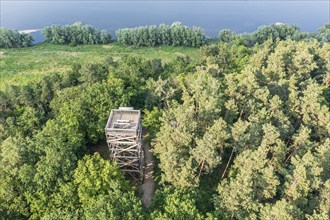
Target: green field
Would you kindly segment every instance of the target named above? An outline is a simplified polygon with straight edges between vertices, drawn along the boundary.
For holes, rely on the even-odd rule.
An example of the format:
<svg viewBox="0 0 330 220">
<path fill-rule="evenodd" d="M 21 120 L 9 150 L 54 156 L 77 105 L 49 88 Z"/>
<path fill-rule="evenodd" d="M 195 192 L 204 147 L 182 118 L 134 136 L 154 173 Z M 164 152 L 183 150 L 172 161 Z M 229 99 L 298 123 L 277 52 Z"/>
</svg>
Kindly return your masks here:
<svg viewBox="0 0 330 220">
<path fill-rule="evenodd" d="M 161 58 L 165 62 L 169 62 L 177 56 L 183 55 L 187 55 L 191 57 L 191 59 L 196 60 L 200 57 L 199 49 L 195 48 L 163 46 L 150 48 L 145 48 L 127 47 L 115 42 L 108 45 L 84 45 L 73 47 L 66 45 L 54 45 L 47 43 L 43 43 L 32 47 L 19 49 L 1 49 L 0 58 L 0 70 L 1 84 L 11 82 L 17 82 L 38 76 L 42 74 L 54 72 L 62 72 L 68 70 L 73 63 L 92 62 L 100 62 L 110 56 L 116 60 L 125 55 L 139 55 L 147 59 Z"/>
</svg>

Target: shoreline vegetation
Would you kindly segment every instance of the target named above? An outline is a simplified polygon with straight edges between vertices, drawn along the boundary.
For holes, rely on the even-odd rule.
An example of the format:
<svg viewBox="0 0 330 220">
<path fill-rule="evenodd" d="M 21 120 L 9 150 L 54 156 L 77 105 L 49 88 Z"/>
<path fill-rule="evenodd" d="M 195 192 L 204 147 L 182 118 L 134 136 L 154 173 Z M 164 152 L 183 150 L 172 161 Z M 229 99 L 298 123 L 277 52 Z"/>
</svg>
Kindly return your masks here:
<svg viewBox="0 0 330 220">
<path fill-rule="evenodd" d="M 64 27 L 52 26 L 47 30 L 48 42 L 30 46 L 30 37 L 15 31 L 1 29 L 0 41 L 2 45 L 15 47 L 1 49 L 0 58 L 0 219 L 74 219 L 182 220 L 251 219 L 280 220 L 287 219 L 328 220 L 330 215 L 330 43 L 330 23 L 320 28 L 315 34 L 301 32 L 295 25 L 275 24 L 259 27 L 254 33 L 238 34 L 228 29 L 220 30 L 218 39 L 206 39 L 203 45 L 196 47 L 179 46 L 187 33 L 187 42 L 192 39 L 186 28 L 181 26 L 160 28 L 153 26 L 136 28 L 126 32 L 133 36 L 131 46 L 110 39 L 107 34 L 92 27 L 79 24 Z M 144 144 L 149 144 L 154 160 L 154 178 L 156 191 L 152 198 L 150 207 L 143 206 L 137 183 L 129 180 L 115 163 L 109 160 L 105 140 L 104 129 L 110 110 L 125 106 L 141 109 L 144 140 Z M 164 33 L 159 30 L 170 30 Z M 103 44 L 104 39 L 110 42 Z"/>
<path fill-rule="evenodd" d="M 53 44 L 69 44 L 70 46 L 85 45 L 103 44 L 107 44 L 111 42 L 111 34 L 104 30 L 97 29 L 89 25 L 84 25 L 80 22 L 76 22 L 75 24 L 62 26 L 58 25 L 54 25 L 44 28 L 42 32 L 43 36 L 46 38 L 46 42 L 49 42 Z"/>
<path fill-rule="evenodd" d="M 159 26 L 154 25 L 148 26 L 142 26 L 134 28 L 128 28 L 120 29 L 116 31 L 117 41 L 125 45 L 129 46 L 131 45 L 140 47 L 142 46 L 147 47 L 151 47 L 161 45 L 176 46 L 199 47 L 205 45 L 206 41 L 206 37 L 202 28 L 198 27 L 194 27 L 190 28 L 186 26 L 183 26 L 181 22 L 176 22 L 171 25 L 160 24 Z"/>
<path fill-rule="evenodd" d="M 256 43 L 261 44 L 270 38 L 283 40 L 290 39 L 297 41 L 302 40 L 308 41 L 314 39 L 323 42 L 330 42 L 330 23 L 328 23 L 318 29 L 316 33 L 306 32 L 302 32 L 299 27 L 291 24 L 278 23 L 260 26 L 255 32 L 249 33 L 237 33 L 229 29 L 224 29 L 219 31 L 218 38 L 206 38 L 204 31 L 201 27 L 191 27 L 183 26 L 181 22 L 175 22 L 171 25 L 160 24 L 159 26 L 154 25 L 120 29 L 116 31 L 116 39 L 111 41 L 112 37 L 110 33 L 104 30 L 94 28 L 90 25 L 83 24 L 82 22 L 76 22 L 70 25 L 54 25 L 40 29 L 34 29 L 17 31 L 0 27 L 0 48 L 21 47 L 25 47 L 32 46 L 32 43 L 23 45 L 18 43 L 23 36 L 28 36 L 34 41 L 30 34 L 42 30 L 42 34 L 45 38 L 45 42 L 50 42 L 56 44 L 67 44 L 74 46 L 81 44 L 105 44 L 116 41 L 128 46 L 146 47 L 150 47 L 162 45 L 199 47 L 208 44 L 216 42 L 214 39 L 219 39 L 219 41 L 227 42 L 237 38 L 241 38 L 246 46 L 254 46 Z M 16 38 L 16 42 L 9 42 Z M 17 36 L 10 37 L 12 34 Z"/>
<path fill-rule="evenodd" d="M 46 72 L 48 73 L 60 71 L 67 71 L 73 63 L 90 61 L 99 62 L 106 59 L 107 56 L 111 56 L 116 60 L 127 55 L 138 55 L 148 59 L 159 58 L 165 63 L 172 61 L 178 56 L 187 56 L 194 60 L 198 60 L 201 55 L 199 48 L 208 45 L 235 42 L 249 48 L 257 44 L 262 44 L 270 38 L 274 41 L 281 40 L 291 39 L 295 41 L 309 41 L 316 40 L 320 42 L 330 42 L 330 23 L 325 25 L 319 29 L 317 33 L 311 33 L 301 32 L 297 26 L 279 23 L 261 26 L 254 32 L 250 33 L 237 34 L 229 29 L 219 30 L 219 38 L 206 39 L 201 28 L 190 29 L 179 22 L 175 22 L 170 26 L 163 25 L 157 26 L 143 26 L 135 28 L 127 28 L 118 30 L 119 40 L 111 40 L 111 35 L 103 30 L 96 29 L 89 25 L 79 22 L 73 24 L 63 26 L 55 25 L 43 28 L 43 33 L 46 39 L 43 43 L 32 45 L 33 39 L 29 33 L 36 30 L 26 30 L 24 34 L 16 31 L 0 28 L 0 50 L 1 74 L 0 72 L 1 81 L 0 85 L 11 82 L 11 83 L 25 81 L 37 77 Z M 195 30 L 197 30 L 198 44 L 183 43 L 186 42 L 193 42 L 194 40 L 184 41 L 185 37 L 191 38 Z M 193 47 L 180 46 L 181 44 L 186 45 L 190 45 Z M 10 50 L 3 47 L 15 47 Z M 192 31 L 189 36 L 189 31 Z"/>
</svg>

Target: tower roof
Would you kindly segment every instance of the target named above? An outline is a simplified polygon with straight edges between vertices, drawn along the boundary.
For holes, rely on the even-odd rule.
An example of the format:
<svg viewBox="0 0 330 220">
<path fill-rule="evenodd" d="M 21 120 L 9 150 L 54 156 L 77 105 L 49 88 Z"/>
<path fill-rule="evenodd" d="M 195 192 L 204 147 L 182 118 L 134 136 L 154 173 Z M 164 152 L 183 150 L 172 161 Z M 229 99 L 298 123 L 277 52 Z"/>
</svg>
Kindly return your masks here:
<svg viewBox="0 0 330 220">
<path fill-rule="evenodd" d="M 129 131 L 135 131 L 139 129 L 140 117 L 140 110 L 133 110 L 133 108 L 129 108 L 125 107 L 126 108 L 112 109 L 107 123 L 105 129 L 108 132 L 115 131 L 113 132 L 117 132 L 124 131 L 122 132 Z"/>
</svg>

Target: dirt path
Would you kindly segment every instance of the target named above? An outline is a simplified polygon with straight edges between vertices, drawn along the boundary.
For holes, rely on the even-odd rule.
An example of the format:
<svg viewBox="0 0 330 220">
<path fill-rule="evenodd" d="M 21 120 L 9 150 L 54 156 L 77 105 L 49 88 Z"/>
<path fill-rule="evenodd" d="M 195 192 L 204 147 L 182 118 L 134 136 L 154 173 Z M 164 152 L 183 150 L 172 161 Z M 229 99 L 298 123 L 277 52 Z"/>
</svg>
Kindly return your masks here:
<svg viewBox="0 0 330 220">
<path fill-rule="evenodd" d="M 148 208 L 150 207 L 151 203 L 152 196 L 154 195 L 155 187 L 155 183 L 153 177 L 154 167 L 153 158 L 152 154 L 150 150 L 150 146 L 151 145 L 148 144 L 144 145 L 145 164 L 144 179 L 143 183 L 140 187 L 140 191 L 142 192 L 142 200 L 145 206 Z"/>
</svg>

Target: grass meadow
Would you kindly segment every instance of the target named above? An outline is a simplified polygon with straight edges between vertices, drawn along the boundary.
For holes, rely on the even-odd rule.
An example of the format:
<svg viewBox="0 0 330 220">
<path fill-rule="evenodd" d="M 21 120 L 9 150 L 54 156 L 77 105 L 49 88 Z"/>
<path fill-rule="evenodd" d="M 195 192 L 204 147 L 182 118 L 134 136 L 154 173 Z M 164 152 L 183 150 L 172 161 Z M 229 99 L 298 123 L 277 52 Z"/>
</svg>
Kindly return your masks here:
<svg viewBox="0 0 330 220">
<path fill-rule="evenodd" d="M 134 55 L 141 56 L 147 59 L 159 58 L 166 63 L 174 59 L 178 56 L 187 55 L 193 60 L 196 60 L 200 58 L 200 54 L 199 49 L 188 47 L 174 47 L 170 46 L 148 47 L 128 47 L 115 42 L 108 45 L 81 45 L 73 47 L 66 45 L 55 45 L 47 43 L 42 43 L 32 47 L 17 49 L 0 49 L 0 68 L 1 86 L 5 83 L 20 83 L 29 81 L 29 79 L 34 79 L 40 75 L 55 72 L 63 72 L 68 70 L 73 63 L 94 62 L 101 62 L 110 56 L 117 60 L 126 55 Z"/>
</svg>

